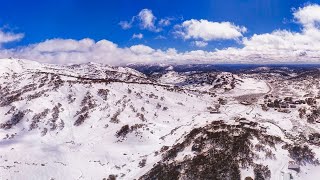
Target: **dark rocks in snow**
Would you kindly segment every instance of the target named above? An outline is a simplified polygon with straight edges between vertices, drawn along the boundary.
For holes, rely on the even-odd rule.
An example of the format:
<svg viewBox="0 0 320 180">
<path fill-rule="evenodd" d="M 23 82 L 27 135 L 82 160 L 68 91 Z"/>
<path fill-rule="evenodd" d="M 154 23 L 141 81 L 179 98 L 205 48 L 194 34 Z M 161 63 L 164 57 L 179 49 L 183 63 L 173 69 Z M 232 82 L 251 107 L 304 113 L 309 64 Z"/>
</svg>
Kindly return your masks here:
<svg viewBox="0 0 320 180">
<path fill-rule="evenodd" d="M 25 112 L 19 111 L 17 113 L 12 116 L 10 120 L 5 123 L 1 124 L 0 123 L 0 128 L 5 129 L 10 129 L 17 124 L 24 118 L 25 114 Z"/>
<path fill-rule="evenodd" d="M 148 161 L 146 159 L 142 159 L 139 163 L 139 167 L 142 168 L 146 165 L 146 161 Z"/>
<path fill-rule="evenodd" d="M 117 131 L 116 136 L 119 137 L 124 137 L 128 134 L 130 129 L 129 126 L 130 125 L 124 125 L 124 127 L 123 125 L 119 131 Z"/>
<path fill-rule="evenodd" d="M 32 119 L 32 123 L 31 123 L 29 128 L 30 130 L 34 129 L 38 127 L 38 123 L 47 116 L 50 111 L 47 107 L 45 110 L 40 113 L 34 115 Z"/>
<path fill-rule="evenodd" d="M 271 175 L 271 173 L 268 167 L 269 166 L 266 166 L 258 164 L 259 165 L 255 165 L 254 168 L 254 174 L 255 180 L 263 180 L 270 179 Z"/>
<path fill-rule="evenodd" d="M 98 90 L 98 94 L 103 100 L 107 100 L 109 92 L 109 90 L 107 89 L 100 89 Z"/>
<path fill-rule="evenodd" d="M 173 179 L 230 179 L 234 180 L 241 179 L 240 172 L 240 167 L 254 167 L 255 175 L 255 179 L 266 179 L 271 176 L 270 171 L 266 166 L 254 163 L 254 160 L 257 156 L 252 149 L 253 145 L 251 141 L 253 138 L 257 138 L 263 146 L 275 147 L 275 145 L 283 142 L 279 137 L 267 135 L 258 129 L 248 126 L 236 127 L 236 125 L 232 125 L 226 124 L 222 121 L 214 121 L 213 123 L 204 127 L 193 129 L 189 134 L 184 137 L 184 141 L 175 145 L 170 149 L 164 153 L 162 161 L 157 164 L 146 174 L 139 179 Z M 176 156 L 184 151 L 189 145 L 192 145 L 193 157 L 185 156 L 182 161 L 175 160 Z M 226 166 L 226 162 L 228 162 L 228 166 Z"/>
<path fill-rule="evenodd" d="M 75 126 L 77 126 L 81 125 L 84 121 L 90 117 L 89 115 L 90 111 L 91 110 L 95 108 L 97 106 L 96 101 L 93 97 L 91 93 L 88 91 L 81 102 L 80 108 L 81 107 L 80 111 L 77 111 L 75 117 L 78 116 L 76 121 L 74 123 Z"/>
<path fill-rule="evenodd" d="M 320 165 L 319 160 L 315 158 L 315 153 L 306 145 L 301 146 L 297 145 L 288 145 L 287 150 L 288 148 L 289 156 L 298 164 L 303 165 L 307 164 Z"/>
</svg>

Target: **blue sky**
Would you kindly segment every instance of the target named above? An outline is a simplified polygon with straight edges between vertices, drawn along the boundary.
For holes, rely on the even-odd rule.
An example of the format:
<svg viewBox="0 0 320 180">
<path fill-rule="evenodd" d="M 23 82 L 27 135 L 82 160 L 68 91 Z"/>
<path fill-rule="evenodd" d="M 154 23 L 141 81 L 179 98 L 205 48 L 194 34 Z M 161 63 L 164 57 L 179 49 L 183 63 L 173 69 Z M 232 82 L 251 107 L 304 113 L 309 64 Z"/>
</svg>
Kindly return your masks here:
<svg viewBox="0 0 320 180">
<path fill-rule="evenodd" d="M 320 4 L 320 1 L 282 0 L 200 0 L 196 1 L 192 0 L 152 0 L 116 0 L 112 1 L 92 0 L 35 0 L 31 1 L 19 0 L 6 0 L 1 2 L 0 11 L 0 25 L 2 33 L 23 34 L 23 37 L 16 41 L 5 42 L 1 44 L 2 49 L 13 49 L 24 48 L 34 44 L 41 43 L 51 39 L 71 39 L 77 41 L 85 38 L 89 38 L 95 42 L 105 39 L 115 44 L 120 48 L 129 48 L 136 45 L 142 45 L 157 50 L 157 49 L 165 51 L 171 48 L 173 48 L 179 52 L 187 52 L 198 50 L 209 52 L 219 49 L 231 48 L 242 48 L 246 46 L 244 38 L 250 39 L 254 34 L 261 35 L 273 32 L 277 30 L 287 31 L 301 33 L 305 27 L 301 22 L 297 24 L 297 18 L 293 15 L 298 9 L 310 5 L 315 5 Z M 224 21 L 230 24 L 224 24 L 228 29 L 237 31 L 225 36 L 223 33 L 228 31 L 223 29 L 218 32 L 214 32 L 209 28 L 210 32 L 196 32 L 196 34 L 191 35 L 186 32 L 192 28 L 206 29 L 206 26 L 211 24 L 213 29 L 220 27 Z M 143 27 L 144 20 L 139 15 L 143 10 L 147 10 L 153 17 L 152 22 L 154 26 Z M 130 23 L 130 28 L 125 29 L 118 23 L 125 22 Z M 168 24 L 164 25 L 159 22 L 162 20 L 168 20 Z M 183 22 L 188 22 L 195 26 L 184 26 Z M 209 33 L 208 36 L 202 34 Z M 237 35 L 233 33 L 241 33 Z"/>
<path fill-rule="evenodd" d="M 34 0 L 30 1 L 20 0 L 6 0 L 1 3 L 0 10 L 0 21 L 2 26 L 6 25 L 16 32 L 21 32 L 25 33 L 25 38 L 16 45 L 20 45 L 39 42 L 47 39 L 58 38 L 70 38 L 74 39 L 91 38 L 95 40 L 106 39 L 110 40 L 122 46 L 132 45 L 141 40 L 130 40 L 134 33 L 142 33 L 145 38 L 141 41 L 146 44 L 156 48 L 175 47 L 179 49 L 189 49 L 193 46 L 187 46 L 179 40 L 173 38 L 170 27 L 165 28 L 163 32 L 157 33 L 150 32 L 146 30 L 141 30 L 136 26 L 129 30 L 122 30 L 118 23 L 125 20 L 130 20 L 132 16 L 137 15 L 141 10 L 146 8 L 151 10 L 158 20 L 166 17 L 179 18 L 172 24 L 181 22 L 180 18 L 186 19 L 206 19 L 212 21 L 228 21 L 248 27 L 246 35 L 250 35 L 254 33 L 264 33 L 269 32 L 275 29 L 298 29 L 299 25 L 292 23 L 292 8 L 297 8 L 308 2 L 320 2 L 320 1 L 280 0 L 204 0 L 200 1 L 188 0 L 179 1 L 169 0 L 154 1 L 146 0 L 115 0 L 111 1 L 93 0 Z M 160 34 L 171 40 L 153 40 Z M 229 44 L 233 42 L 227 42 L 219 41 L 218 43 L 212 42 L 215 46 L 220 46 L 225 43 Z"/>
</svg>

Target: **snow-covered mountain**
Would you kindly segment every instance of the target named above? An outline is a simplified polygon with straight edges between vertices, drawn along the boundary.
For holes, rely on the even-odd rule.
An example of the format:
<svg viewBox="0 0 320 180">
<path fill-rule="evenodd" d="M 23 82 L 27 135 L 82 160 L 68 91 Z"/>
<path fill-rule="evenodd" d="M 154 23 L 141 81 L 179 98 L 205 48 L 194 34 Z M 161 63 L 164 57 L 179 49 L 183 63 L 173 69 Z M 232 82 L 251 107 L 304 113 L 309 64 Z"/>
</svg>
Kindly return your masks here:
<svg viewBox="0 0 320 180">
<path fill-rule="evenodd" d="M 307 72 L 298 72 L 286 69 L 275 71 L 267 68 L 255 69 L 251 71 L 228 72 L 214 71 L 191 71 L 179 72 L 167 67 L 163 72 L 144 74 L 128 67 L 113 67 L 101 64 L 92 63 L 69 66 L 42 64 L 33 61 L 13 59 L 0 59 L 0 66 L 0 170 L 1 179 L 152 179 L 242 179 L 251 177 L 257 179 L 282 179 L 289 175 L 296 179 L 315 179 L 320 176 L 319 165 L 320 152 L 319 148 L 320 142 L 319 83 L 317 76 L 308 79 Z M 292 166 L 299 166 L 299 172 L 288 168 Z"/>
</svg>

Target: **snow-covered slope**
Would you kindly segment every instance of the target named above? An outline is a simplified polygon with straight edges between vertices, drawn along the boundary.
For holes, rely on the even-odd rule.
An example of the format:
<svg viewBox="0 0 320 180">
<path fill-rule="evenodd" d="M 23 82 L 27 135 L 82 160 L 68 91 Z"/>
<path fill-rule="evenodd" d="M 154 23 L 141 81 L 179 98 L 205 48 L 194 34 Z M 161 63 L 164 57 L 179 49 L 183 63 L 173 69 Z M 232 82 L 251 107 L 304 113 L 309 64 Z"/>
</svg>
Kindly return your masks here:
<svg viewBox="0 0 320 180">
<path fill-rule="evenodd" d="M 0 64 L 0 149 L 0 175 L 1 179 L 114 179 L 224 179 L 245 178 L 246 176 L 276 179 L 281 179 L 284 173 L 290 173 L 296 179 L 303 179 L 320 176 L 318 169 L 319 147 L 318 135 L 320 127 L 316 122 L 318 116 L 314 115 L 314 108 L 306 104 L 299 104 L 288 113 L 283 112 L 283 108 L 264 108 L 262 104 L 268 100 L 273 101 L 276 97 L 266 96 L 276 90 L 281 99 L 281 95 L 278 84 L 261 78 L 258 74 L 252 75 L 225 73 L 189 73 L 181 74 L 171 71 L 158 79 L 152 78 L 130 68 L 116 67 L 93 63 L 65 66 L 41 64 L 32 61 L 12 59 L 1 59 Z M 287 169 L 289 160 L 301 165 L 299 173 Z M 234 158 L 231 168 L 222 168 L 229 166 L 223 162 Z M 250 101 L 251 105 L 240 103 L 250 96 Z M 310 115 L 315 117 L 314 123 L 310 123 Z M 295 87 L 296 81 L 291 80 L 291 86 Z M 219 162 L 220 166 L 211 166 Z M 206 173 L 210 176 L 198 176 Z M 293 98 L 302 98 L 300 95 Z"/>
</svg>

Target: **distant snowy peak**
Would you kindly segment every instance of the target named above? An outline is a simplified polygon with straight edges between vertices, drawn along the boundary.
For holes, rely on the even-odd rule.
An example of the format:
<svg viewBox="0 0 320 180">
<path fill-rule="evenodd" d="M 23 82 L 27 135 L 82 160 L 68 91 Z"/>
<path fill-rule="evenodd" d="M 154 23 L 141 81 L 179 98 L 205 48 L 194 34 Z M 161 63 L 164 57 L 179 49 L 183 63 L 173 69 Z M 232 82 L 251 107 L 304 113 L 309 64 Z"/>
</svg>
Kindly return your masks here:
<svg viewBox="0 0 320 180">
<path fill-rule="evenodd" d="M 170 71 L 160 77 L 159 80 L 160 83 L 169 84 L 177 84 L 182 83 L 186 80 L 186 76 L 181 75 L 178 73 L 174 71 Z"/>
<path fill-rule="evenodd" d="M 175 68 L 172 66 L 170 66 L 166 68 L 167 71 L 171 71 Z"/>
<path fill-rule="evenodd" d="M 26 60 L 14 59 L 8 58 L 10 59 L 0 59 L 0 72 L 3 73 L 14 72 L 19 73 L 25 71 L 29 69 L 38 69 L 42 68 L 43 65 L 37 62 L 33 61 Z"/>
<path fill-rule="evenodd" d="M 73 69 L 76 71 L 82 70 L 85 73 L 92 73 L 92 71 L 101 72 L 109 71 L 114 72 L 124 73 L 131 74 L 136 76 L 145 77 L 145 75 L 133 69 L 126 67 L 114 67 L 109 65 L 98 63 L 91 62 L 83 64 L 78 64 L 66 66 L 64 67 L 68 69 Z"/>
<path fill-rule="evenodd" d="M 268 67 L 264 67 L 266 66 L 262 67 L 259 67 L 254 69 L 254 71 L 268 71 L 272 68 Z"/>
<path fill-rule="evenodd" d="M 80 77 L 84 78 L 101 79 L 114 79 L 118 80 L 129 81 L 133 79 L 138 80 L 144 80 L 148 81 L 145 75 L 133 69 L 126 67 L 113 67 L 108 65 L 91 62 L 83 64 L 65 65 L 43 64 L 33 61 L 21 59 L 13 59 L 0 59 L 0 69 L 1 73 L 51 73 L 60 75 L 65 76 Z"/>
</svg>

